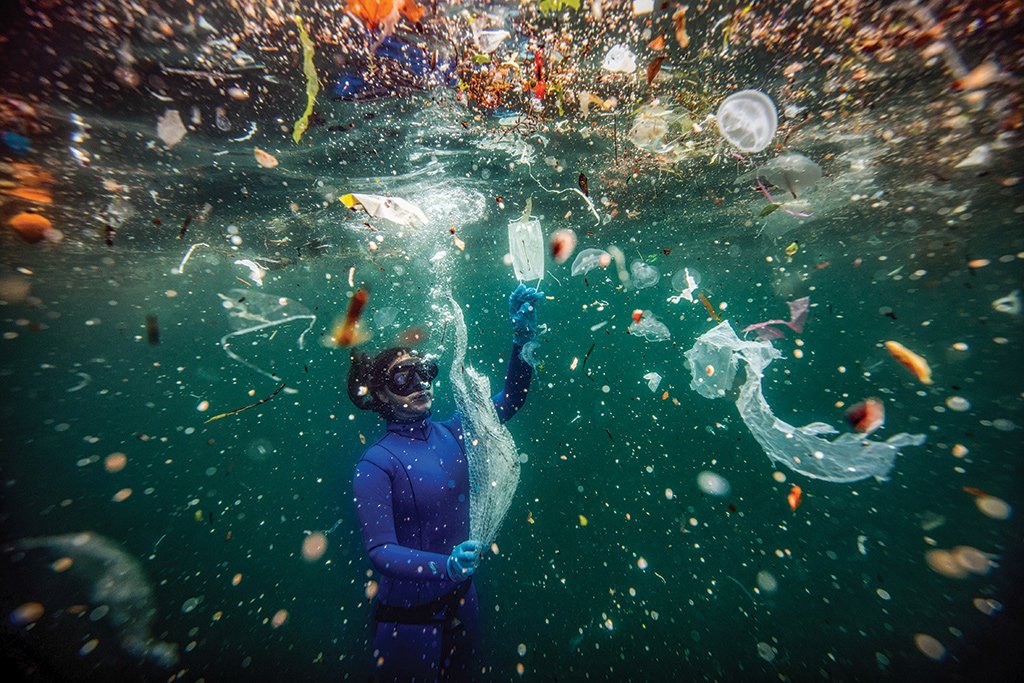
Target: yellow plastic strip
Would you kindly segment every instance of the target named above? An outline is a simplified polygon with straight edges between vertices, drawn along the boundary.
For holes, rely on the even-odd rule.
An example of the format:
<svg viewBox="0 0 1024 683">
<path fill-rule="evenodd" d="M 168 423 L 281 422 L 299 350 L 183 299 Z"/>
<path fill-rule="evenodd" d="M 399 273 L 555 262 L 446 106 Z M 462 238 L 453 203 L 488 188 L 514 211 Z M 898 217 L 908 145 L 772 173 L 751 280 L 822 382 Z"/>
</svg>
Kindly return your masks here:
<svg viewBox="0 0 1024 683">
<path fill-rule="evenodd" d="M 315 100 L 320 88 L 313 60 L 314 54 L 314 47 L 313 43 L 304 27 L 301 17 L 295 15 L 293 19 L 297 25 L 303 50 L 303 72 L 306 78 L 306 86 L 307 102 L 305 110 L 301 117 L 295 122 L 293 130 L 293 140 L 297 144 L 308 127 Z"/>
</svg>

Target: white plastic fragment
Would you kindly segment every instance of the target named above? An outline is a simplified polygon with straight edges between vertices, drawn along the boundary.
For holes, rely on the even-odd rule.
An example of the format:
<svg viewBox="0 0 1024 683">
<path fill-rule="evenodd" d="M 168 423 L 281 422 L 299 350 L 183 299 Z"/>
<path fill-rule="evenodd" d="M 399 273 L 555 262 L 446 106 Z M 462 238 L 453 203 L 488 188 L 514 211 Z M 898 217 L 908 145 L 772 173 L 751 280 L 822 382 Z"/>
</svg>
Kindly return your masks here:
<svg viewBox="0 0 1024 683">
<path fill-rule="evenodd" d="M 268 272 L 258 264 L 249 259 L 241 259 L 234 262 L 234 263 L 245 267 L 250 270 L 250 278 L 259 286 L 263 286 L 263 279 Z"/>
<path fill-rule="evenodd" d="M 643 15 L 652 13 L 654 8 L 654 0 L 633 0 L 633 16 L 636 17 Z"/>
<path fill-rule="evenodd" d="M 1020 290 L 1015 290 L 1009 294 L 993 301 L 991 305 L 995 311 L 1012 315 L 1020 315 L 1022 311 L 1022 303 Z"/>
<path fill-rule="evenodd" d="M 761 382 L 765 368 L 782 354 L 767 341 L 743 341 L 738 338 L 728 321 L 724 321 L 699 338 L 691 349 L 685 353 L 693 377 L 690 387 L 706 398 L 721 398 L 731 391 L 740 360 L 746 365 L 746 379 L 740 389 L 736 405 L 744 422 L 770 459 L 806 476 L 833 482 L 849 483 L 872 477 L 884 481 L 892 468 L 901 447 L 925 443 L 925 435 L 900 433 L 883 442 L 870 439 L 867 435 L 847 432 L 830 441 L 823 435 L 839 433 L 830 425 L 818 421 L 801 427 L 795 427 L 777 418 L 764 398 Z"/>
<path fill-rule="evenodd" d="M 602 68 L 607 71 L 625 73 L 632 73 L 636 71 L 637 66 L 636 59 L 636 55 L 623 45 L 617 44 L 609 50 L 602 63 Z"/>
<path fill-rule="evenodd" d="M 509 31 L 499 30 L 482 30 L 474 33 L 474 41 L 481 52 L 489 54 L 495 51 L 502 42 L 510 36 Z"/>
<path fill-rule="evenodd" d="M 342 202 L 351 208 L 357 203 L 371 216 L 384 219 L 405 227 L 419 227 L 428 224 L 428 218 L 418 206 L 404 199 L 397 197 L 388 197 L 376 195 L 352 193 L 341 198 Z"/>
<path fill-rule="evenodd" d="M 157 125 L 157 135 L 168 147 L 172 147 L 181 141 L 187 133 L 187 131 L 178 110 L 167 109 L 164 113 L 158 120 Z"/>
<path fill-rule="evenodd" d="M 975 148 L 963 159 L 954 166 L 957 168 L 975 168 L 989 165 L 991 158 L 991 153 L 992 149 L 990 145 L 986 144 L 982 144 Z"/>
<path fill-rule="evenodd" d="M 692 303 L 696 303 L 693 294 L 699 286 L 695 279 L 690 273 L 688 268 L 684 268 L 684 276 L 686 284 L 686 287 L 679 295 L 671 296 L 666 300 L 672 303 L 678 303 L 682 298 Z"/>
<path fill-rule="evenodd" d="M 662 376 L 656 372 L 649 372 L 642 377 L 648 382 L 647 386 L 651 392 L 656 392 L 662 380 Z"/>
</svg>

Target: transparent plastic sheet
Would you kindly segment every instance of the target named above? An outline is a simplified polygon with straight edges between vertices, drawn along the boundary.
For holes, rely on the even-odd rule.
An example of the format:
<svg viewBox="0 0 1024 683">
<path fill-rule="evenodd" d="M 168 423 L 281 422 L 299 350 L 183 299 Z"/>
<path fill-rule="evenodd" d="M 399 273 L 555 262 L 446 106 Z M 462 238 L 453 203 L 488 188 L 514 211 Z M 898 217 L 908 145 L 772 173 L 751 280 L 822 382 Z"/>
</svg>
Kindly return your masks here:
<svg viewBox="0 0 1024 683">
<path fill-rule="evenodd" d="M 295 321 L 308 320 L 306 328 L 300 333 L 297 343 L 299 349 L 303 349 L 305 336 L 312 328 L 316 320 L 316 314 L 290 298 L 251 290 L 231 289 L 228 295 L 218 294 L 227 309 L 229 324 L 233 331 L 223 336 L 220 341 L 222 348 L 229 357 L 264 376 L 275 381 L 280 381 L 280 377 L 259 367 L 234 352 L 230 345 L 233 338 L 266 331 Z"/>
<path fill-rule="evenodd" d="M 70 604 L 102 605 L 107 608 L 102 617 L 116 633 L 120 647 L 131 656 L 143 658 L 161 667 L 172 668 L 179 662 L 178 645 L 153 638 L 151 627 L 157 611 L 151 585 L 140 562 L 111 540 L 90 531 L 63 535 L 21 539 L 3 548 L 12 558 L 12 571 L 31 586 L 38 582 L 38 590 L 44 591 L 52 601 L 66 600 Z M 70 559 L 67 570 L 54 580 L 53 563 L 62 558 Z M 56 610 L 48 612 L 47 618 L 61 619 L 73 625 L 76 620 L 68 614 Z M 87 622 L 81 626 L 88 631 Z"/>
<path fill-rule="evenodd" d="M 770 459 L 808 477 L 841 483 L 855 482 L 870 477 L 885 481 L 901 447 L 924 444 L 924 435 L 898 434 L 883 442 L 873 440 L 862 434 L 844 433 L 830 441 L 824 435 L 839 433 L 831 426 L 821 422 L 795 427 L 775 417 L 763 395 L 761 383 L 764 369 L 782 354 L 767 341 L 745 341 L 738 338 L 726 320 L 700 337 L 691 349 L 685 353 L 692 375 L 691 388 L 706 398 L 721 398 L 732 388 L 740 359 L 746 364 L 746 379 L 740 390 L 736 405 L 744 422 Z"/>
<path fill-rule="evenodd" d="M 470 538 L 489 546 L 494 540 L 515 494 L 520 479 L 520 459 L 511 433 L 499 420 L 493 403 L 489 378 L 464 364 L 467 347 L 467 330 L 460 306 L 449 293 L 455 336 L 455 346 L 450 375 L 457 409 L 461 417 L 469 469 L 470 497 Z"/>
</svg>

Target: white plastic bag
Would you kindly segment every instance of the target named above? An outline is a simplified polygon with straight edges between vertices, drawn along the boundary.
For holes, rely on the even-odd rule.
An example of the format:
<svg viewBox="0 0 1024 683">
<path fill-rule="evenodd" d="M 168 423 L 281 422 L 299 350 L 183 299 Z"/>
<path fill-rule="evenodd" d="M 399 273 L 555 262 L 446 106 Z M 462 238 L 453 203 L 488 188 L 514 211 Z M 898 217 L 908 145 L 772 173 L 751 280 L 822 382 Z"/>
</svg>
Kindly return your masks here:
<svg viewBox="0 0 1024 683">
<path fill-rule="evenodd" d="M 341 201 L 349 208 L 359 205 L 371 216 L 385 219 L 402 226 L 411 227 L 419 227 L 427 224 L 428 218 L 418 206 L 406 200 L 396 197 L 388 197 L 365 194 L 347 194 L 341 197 Z"/>
</svg>

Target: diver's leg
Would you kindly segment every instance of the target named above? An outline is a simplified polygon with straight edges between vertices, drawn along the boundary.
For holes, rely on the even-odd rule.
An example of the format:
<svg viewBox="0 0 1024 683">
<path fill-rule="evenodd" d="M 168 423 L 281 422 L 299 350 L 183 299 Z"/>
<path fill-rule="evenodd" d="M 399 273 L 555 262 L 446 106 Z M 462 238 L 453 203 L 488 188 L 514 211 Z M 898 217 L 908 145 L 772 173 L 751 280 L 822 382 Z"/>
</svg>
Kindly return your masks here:
<svg viewBox="0 0 1024 683">
<path fill-rule="evenodd" d="M 374 646 L 374 668 L 373 681 L 380 683 L 399 681 L 406 683 L 430 683 L 438 680 L 442 634 L 442 624 L 407 625 L 383 622 L 377 624 Z"/>
<path fill-rule="evenodd" d="M 449 683 L 464 683 L 478 678 L 481 665 L 477 655 L 479 647 L 479 608 L 474 586 L 463 599 L 462 603 L 456 613 L 456 618 L 451 626 L 445 629 L 442 645 L 443 659 L 440 680 Z"/>
</svg>

